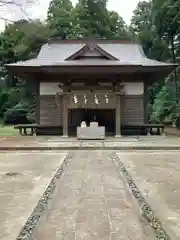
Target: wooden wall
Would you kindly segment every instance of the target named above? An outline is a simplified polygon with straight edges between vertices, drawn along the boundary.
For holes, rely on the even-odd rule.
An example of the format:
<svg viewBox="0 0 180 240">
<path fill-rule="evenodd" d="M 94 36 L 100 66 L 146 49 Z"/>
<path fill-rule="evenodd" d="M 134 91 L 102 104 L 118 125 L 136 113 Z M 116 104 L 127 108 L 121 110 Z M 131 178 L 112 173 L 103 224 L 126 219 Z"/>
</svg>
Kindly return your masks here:
<svg viewBox="0 0 180 240">
<path fill-rule="evenodd" d="M 62 111 L 62 103 L 60 108 L 56 105 L 55 96 L 53 95 L 41 95 L 40 98 L 40 124 L 45 125 L 58 125 L 62 126 L 62 120 L 63 116 Z"/>
<path fill-rule="evenodd" d="M 121 96 L 121 123 L 124 124 L 137 124 L 144 123 L 145 112 L 144 109 L 145 109 L 144 104 L 144 86 L 143 82 L 134 82 L 132 83 L 126 83 L 125 86 L 124 91 L 125 89 L 125 94 Z M 60 109 L 57 105 L 55 99 L 55 94 L 59 91 L 58 84 L 58 83 L 51 82 L 53 83 L 47 82 L 41 82 L 39 88 L 39 97 L 37 101 L 37 106 L 39 103 L 38 109 L 40 109 L 39 112 L 39 117 L 37 111 L 37 115 L 39 119 L 39 123 L 43 125 L 47 125 L 51 126 L 56 125 L 62 126 L 63 115 L 62 110 L 63 109 L 62 102 Z"/>
<path fill-rule="evenodd" d="M 121 97 L 121 123 L 124 124 L 140 124 L 144 123 L 144 95 L 125 95 Z"/>
</svg>

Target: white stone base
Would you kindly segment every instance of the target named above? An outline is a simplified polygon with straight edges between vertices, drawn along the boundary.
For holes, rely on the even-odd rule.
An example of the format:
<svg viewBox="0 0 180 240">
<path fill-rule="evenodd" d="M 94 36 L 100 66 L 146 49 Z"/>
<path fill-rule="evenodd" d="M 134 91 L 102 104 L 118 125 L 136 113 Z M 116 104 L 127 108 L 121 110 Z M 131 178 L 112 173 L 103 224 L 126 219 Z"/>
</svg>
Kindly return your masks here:
<svg viewBox="0 0 180 240">
<path fill-rule="evenodd" d="M 62 137 L 64 138 L 68 138 L 68 135 L 63 135 Z"/>
<path fill-rule="evenodd" d="M 89 140 L 93 140 L 91 139 L 96 140 L 105 139 L 105 127 L 93 126 L 89 126 L 91 127 L 77 127 L 77 138 L 82 140 L 84 139 Z"/>
<path fill-rule="evenodd" d="M 115 138 L 121 138 L 123 136 L 121 135 L 115 135 Z"/>
</svg>

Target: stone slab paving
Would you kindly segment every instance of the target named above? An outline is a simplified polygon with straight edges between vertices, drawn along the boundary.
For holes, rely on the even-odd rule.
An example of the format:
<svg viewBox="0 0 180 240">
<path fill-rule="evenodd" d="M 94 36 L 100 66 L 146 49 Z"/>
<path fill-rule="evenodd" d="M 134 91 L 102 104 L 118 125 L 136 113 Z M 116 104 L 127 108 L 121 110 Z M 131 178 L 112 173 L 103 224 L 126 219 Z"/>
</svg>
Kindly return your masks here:
<svg viewBox="0 0 180 240">
<path fill-rule="evenodd" d="M 138 149 L 166 149 L 164 148 L 171 149 L 180 149 L 180 138 L 178 137 L 151 136 L 131 137 L 124 137 L 116 139 L 117 138 L 106 138 L 105 141 L 98 140 L 92 141 L 80 141 L 75 138 L 63 138 L 59 136 L 47 137 L 49 136 L 32 136 L 34 137 L 26 136 L 21 137 L 4 137 L 0 138 L 0 150 L 18 150 L 16 149 L 25 150 L 51 150 L 49 149 L 56 150 L 67 150 L 72 149 L 76 150 L 83 149 L 100 149 L 100 148 L 112 150 L 115 149 L 127 150 Z"/>
<path fill-rule="evenodd" d="M 55 192 L 47 210 L 44 213 L 40 219 L 39 223 L 34 231 L 33 236 L 33 240 L 53 240 L 57 239 L 70 240 L 121 240 L 119 239 L 126 240 L 130 239 L 137 240 L 151 240 L 155 239 L 152 230 L 144 221 L 140 215 L 139 210 L 135 204 L 132 197 L 125 187 L 123 180 L 120 176 L 114 163 L 109 157 L 110 152 L 98 151 L 77 151 L 71 153 L 72 158 L 66 167 L 66 170 L 57 183 Z"/>
<path fill-rule="evenodd" d="M 15 240 L 19 234 L 21 229 L 32 212 L 34 208 L 50 182 L 57 169 L 63 161 L 67 153 L 55 153 L 50 151 L 48 152 L 0 152 L 0 240 Z"/>
<path fill-rule="evenodd" d="M 132 152 L 119 152 L 118 156 L 125 166 L 130 173 L 134 181 L 150 205 L 154 212 L 161 222 L 164 228 L 173 240 L 180 239 L 180 162 L 180 151 L 136 151 Z"/>
</svg>

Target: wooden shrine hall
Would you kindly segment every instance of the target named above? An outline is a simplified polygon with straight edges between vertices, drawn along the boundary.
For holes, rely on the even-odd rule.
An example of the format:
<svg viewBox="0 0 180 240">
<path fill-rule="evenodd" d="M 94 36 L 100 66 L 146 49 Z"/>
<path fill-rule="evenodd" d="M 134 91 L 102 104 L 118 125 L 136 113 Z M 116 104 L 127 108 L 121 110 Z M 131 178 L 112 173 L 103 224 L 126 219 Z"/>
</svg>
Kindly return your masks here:
<svg viewBox="0 0 180 240">
<path fill-rule="evenodd" d="M 104 130 L 104 134 L 119 137 L 123 134 L 146 134 L 146 127 L 148 123 L 148 114 L 147 110 L 148 96 L 147 90 L 150 85 L 159 78 L 164 78 L 176 68 L 177 64 L 166 63 L 146 58 L 141 45 L 128 41 L 120 41 L 96 40 L 92 41 L 84 40 L 51 40 L 42 46 L 37 58 L 32 59 L 7 65 L 8 69 L 12 71 L 17 76 L 27 80 L 29 86 L 36 95 L 36 123 L 38 127 L 38 134 L 61 135 L 65 137 L 70 136 L 76 136 L 78 131 L 85 131 L 85 128 L 94 126 L 95 132 L 101 128 L 101 138 Z M 97 134 L 91 132 L 92 128 L 85 134 Z"/>
</svg>

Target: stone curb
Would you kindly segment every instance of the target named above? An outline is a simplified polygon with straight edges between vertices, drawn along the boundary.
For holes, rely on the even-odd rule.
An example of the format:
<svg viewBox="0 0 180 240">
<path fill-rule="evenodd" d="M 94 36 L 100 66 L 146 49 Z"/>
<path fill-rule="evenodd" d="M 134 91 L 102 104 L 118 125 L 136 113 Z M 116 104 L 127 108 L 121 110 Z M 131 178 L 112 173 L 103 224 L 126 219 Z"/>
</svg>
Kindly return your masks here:
<svg viewBox="0 0 180 240">
<path fill-rule="evenodd" d="M 156 217 L 149 204 L 146 200 L 141 192 L 136 185 L 127 169 L 126 169 L 124 165 L 121 161 L 119 157 L 116 155 L 110 157 L 113 159 L 111 160 L 116 161 L 116 162 L 119 168 L 120 173 L 124 180 L 129 190 L 133 196 L 135 200 L 139 206 L 141 213 L 142 211 L 142 216 L 154 231 L 156 236 L 156 239 L 159 240 L 171 240 L 170 236 L 168 234 L 162 226 L 158 218 Z"/>
<path fill-rule="evenodd" d="M 18 237 L 17 236 L 16 240 L 33 240 L 33 236 L 32 235 L 34 230 L 40 219 L 40 218 L 44 211 L 48 206 L 49 202 L 52 198 L 52 196 L 56 187 L 57 181 L 61 176 L 64 171 L 64 169 L 68 163 L 69 162 L 69 158 L 67 155 L 62 162 L 60 166 L 56 172 L 48 186 L 40 199 L 35 207 L 33 211 L 24 225 L 21 230 Z"/>
<path fill-rule="evenodd" d="M 180 150 L 180 146 L 119 146 L 115 147 L 103 146 L 77 146 L 55 147 L 40 146 L 38 147 L 34 146 L 26 147 L 17 146 L 13 147 L 0 147 L 0 151 L 36 151 L 36 150 L 38 151 L 43 150 L 41 151 L 58 150 Z"/>
</svg>

